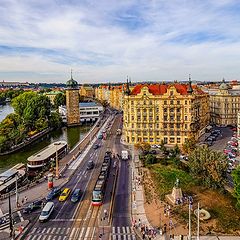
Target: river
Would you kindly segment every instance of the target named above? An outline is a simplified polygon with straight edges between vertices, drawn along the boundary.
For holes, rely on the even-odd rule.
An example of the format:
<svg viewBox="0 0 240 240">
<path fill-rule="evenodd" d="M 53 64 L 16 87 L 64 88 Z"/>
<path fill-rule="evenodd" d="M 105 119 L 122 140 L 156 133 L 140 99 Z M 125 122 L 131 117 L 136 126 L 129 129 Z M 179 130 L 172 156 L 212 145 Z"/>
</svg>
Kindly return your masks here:
<svg viewBox="0 0 240 240">
<path fill-rule="evenodd" d="M 57 130 L 53 131 L 45 136 L 44 138 L 37 141 L 31 144 L 19 151 L 8 155 L 2 156 L 0 156 L 0 173 L 19 163 L 25 163 L 27 162 L 27 158 L 36 152 L 39 151 L 54 141 L 63 140 L 67 141 L 70 148 L 71 149 L 75 146 L 78 141 L 82 139 L 92 126 L 82 125 L 84 126 L 80 126 L 65 128 L 67 127 Z M 13 110 L 9 104 L 1 106 L 0 105 L 2 112 L 0 112 L 1 120 L 5 118 L 6 115 L 12 112 L 13 112 Z M 2 113 L 5 113 L 5 116 L 2 116 Z"/>
<path fill-rule="evenodd" d="M 13 112 L 14 111 L 11 105 L 9 104 L 11 103 L 7 103 L 4 105 L 0 105 L 0 122 L 9 114 Z"/>
</svg>

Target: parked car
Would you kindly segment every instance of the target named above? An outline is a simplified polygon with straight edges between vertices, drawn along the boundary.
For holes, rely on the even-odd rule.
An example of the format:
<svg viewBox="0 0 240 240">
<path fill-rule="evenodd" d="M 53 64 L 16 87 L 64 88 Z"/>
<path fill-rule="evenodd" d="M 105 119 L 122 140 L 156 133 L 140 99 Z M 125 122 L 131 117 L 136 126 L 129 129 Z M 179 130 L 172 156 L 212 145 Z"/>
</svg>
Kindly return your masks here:
<svg viewBox="0 0 240 240">
<path fill-rule="evenodd" d="M 80 189 L 75 189 L 73 192 L 72 196 L 71 197 L 71 202 L 75 203 L 75 202 L 79 201 L 81 194 L 81 193 Z"/>
<path fill-rule="evenodd" d="M 52 188 L 52 189 L 49 193 L 46 198 L 47 201 L 51 200 L 57 196 L 60 195 L 60 194 L 62 190 L 60 187 L 56 187 Z"/>
<path fill-rule="evenodd" d="M 59 197 L 59 201 L 61 202 L 66 200 L 68 197 L 71 191 L 71 189 L 69 188 L 65 188 Z"/>
<path fill-rule="evenodd" d="M 156 154 L 157 153 L 156 150 L 151 150 L 150 149 L 149 154 Z"/>
<path fill-rule="evenodd" d="M 43 202 L 42 200 L 39 200 L 35 201 L 31 203 L 26 207 L 23 209 L 23 213 L 30 213 L 37 209 L 41 208 L 43 203 Z"/>
</svg>

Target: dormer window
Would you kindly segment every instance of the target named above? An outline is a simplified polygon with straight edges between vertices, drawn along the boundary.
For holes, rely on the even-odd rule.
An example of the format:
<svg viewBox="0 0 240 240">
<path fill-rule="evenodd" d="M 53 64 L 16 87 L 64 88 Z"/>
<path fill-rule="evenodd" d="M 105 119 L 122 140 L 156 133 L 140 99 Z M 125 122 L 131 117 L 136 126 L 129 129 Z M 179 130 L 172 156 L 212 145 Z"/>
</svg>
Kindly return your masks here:
<svg viewBox="0 0 240 240">
<path fill-rule="evenodd" d="M 170 95 L 173 96 L 174 92 L 172 91 L 170 91 Z"/>
</svg>

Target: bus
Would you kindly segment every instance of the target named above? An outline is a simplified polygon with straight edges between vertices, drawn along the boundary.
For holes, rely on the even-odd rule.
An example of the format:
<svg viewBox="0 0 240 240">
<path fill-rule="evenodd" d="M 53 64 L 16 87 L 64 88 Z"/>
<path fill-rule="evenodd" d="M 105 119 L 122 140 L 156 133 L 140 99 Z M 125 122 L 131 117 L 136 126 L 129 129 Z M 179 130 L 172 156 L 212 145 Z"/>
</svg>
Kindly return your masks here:
<svg viewBox="0 0 240 240">
<path fill-rule="evenodd" d="M 97 180 L 93 190 L 92 197 L 92 206 L 100 206 L 102 205 L 104 196 L 105 188 L 108 176 L 110 171 L 111 161 L 111 154 L 110 154 L 107 152 L 106 151 L 103 163 L 101 167 L 100 173 Z"/>
</svg>

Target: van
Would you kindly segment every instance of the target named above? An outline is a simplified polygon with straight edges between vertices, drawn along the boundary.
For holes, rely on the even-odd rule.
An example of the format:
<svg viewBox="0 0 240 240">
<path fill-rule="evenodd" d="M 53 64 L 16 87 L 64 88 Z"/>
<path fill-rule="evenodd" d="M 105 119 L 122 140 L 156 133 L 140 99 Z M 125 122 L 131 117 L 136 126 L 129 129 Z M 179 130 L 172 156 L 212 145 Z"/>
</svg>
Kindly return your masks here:
<svg viewBox="0 0 240 240">
<path fill-rule="evenodd" d="M 89 162 L 88 160 L 87 166 L 87 170 L 90 170 L 94 168 L 94 163 L 91 159 Z"/>
<path fill-rule="evenodd" d="M 47 203 L 44 207 L 39 217 L 39 221 L 42 222 L 47 221 L 51 214 L 54 209 L 54 203 L 52 202 L 47 202 Z"/>
</svg>

